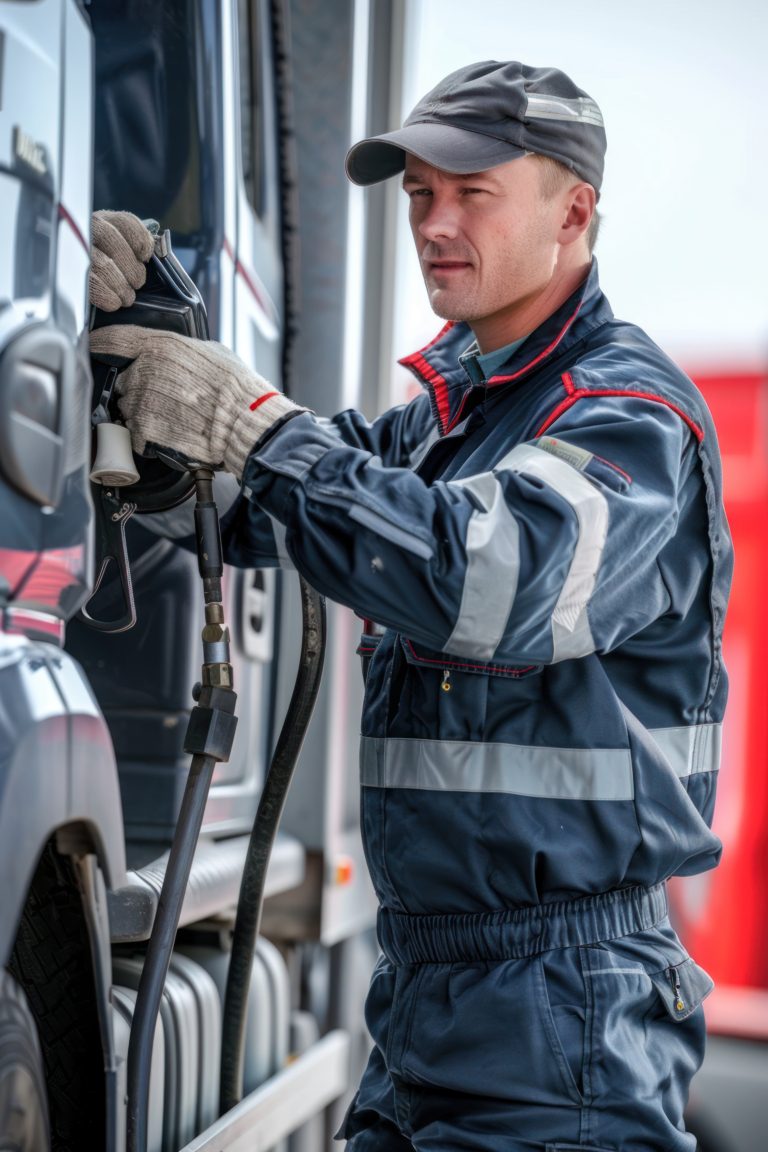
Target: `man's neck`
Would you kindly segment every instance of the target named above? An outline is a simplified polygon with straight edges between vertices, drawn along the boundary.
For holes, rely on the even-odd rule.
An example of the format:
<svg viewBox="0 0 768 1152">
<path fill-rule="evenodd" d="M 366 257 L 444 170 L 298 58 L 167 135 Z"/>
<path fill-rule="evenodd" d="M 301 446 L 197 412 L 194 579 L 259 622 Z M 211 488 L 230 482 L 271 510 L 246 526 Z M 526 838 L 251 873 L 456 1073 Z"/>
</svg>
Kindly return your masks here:
<svg viewBox="0 0 768 1152">
<path fill-rule="evenodd" d="M 527 336 L 558 310 L 586 279 L 591 266 L 590 261 L 552 280 L 543 290 L 530 298 L 516 303 L 513 309 L 501 311 L 490 316 L 469 322 L 475 336 L 481 354 L 492 352 Z"/>
</svg>

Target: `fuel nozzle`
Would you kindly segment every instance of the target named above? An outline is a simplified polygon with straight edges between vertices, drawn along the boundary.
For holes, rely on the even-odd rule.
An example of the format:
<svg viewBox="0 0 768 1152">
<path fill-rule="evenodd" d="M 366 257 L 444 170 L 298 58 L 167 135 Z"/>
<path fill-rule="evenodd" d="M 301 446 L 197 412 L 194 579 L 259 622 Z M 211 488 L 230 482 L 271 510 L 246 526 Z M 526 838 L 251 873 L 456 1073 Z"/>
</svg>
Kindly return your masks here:
<svg viewBox="0 0 768 1152">
<path fill-rule="evenodd" d="M 222 595 L 223 558 L 218 514 L 213 495 L 213 471 L 208 468 L 197 468 L 194 472 L 196 499 L 194 512 L 199 572 L 202 579 L 205 609 L 205 624 L 202 631 L 203 654 L 202 687 L 233 688 L 233 674 L 230 659 L 230 634 L 224 620 Z"/>
</svg>

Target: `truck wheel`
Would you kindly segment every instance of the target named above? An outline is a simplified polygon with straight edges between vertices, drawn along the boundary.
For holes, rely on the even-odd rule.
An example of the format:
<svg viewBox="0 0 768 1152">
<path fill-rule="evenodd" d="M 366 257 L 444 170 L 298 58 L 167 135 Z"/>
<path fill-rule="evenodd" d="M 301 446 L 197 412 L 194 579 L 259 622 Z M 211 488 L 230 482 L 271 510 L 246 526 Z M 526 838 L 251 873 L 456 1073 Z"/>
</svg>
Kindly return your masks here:
<svg viewBox="0 0 768 1152">
<path fill-rule="evenodd" d="M 89 942 L 80 893 L 70 861 L 58 854 L 50 842 L 41 855 L 19 924 L 16 940 L 7 969 L 24 991 L 37 1024 L 47 1091 L 51 1152 L 104 1152 L 106 1130 L 104 1064 Z M 1 1142 L 0 1152 L 7 1152 Z"/>
<path fill-rule="evenodd" d="M 29 1009 L 24 994 L 8 972 L 2 971 L 0 975 L 0 1152 L 46 1152 L 50 1149 L 48 1111 L 42 1058 L 35 1022 Z"/>
</svg>

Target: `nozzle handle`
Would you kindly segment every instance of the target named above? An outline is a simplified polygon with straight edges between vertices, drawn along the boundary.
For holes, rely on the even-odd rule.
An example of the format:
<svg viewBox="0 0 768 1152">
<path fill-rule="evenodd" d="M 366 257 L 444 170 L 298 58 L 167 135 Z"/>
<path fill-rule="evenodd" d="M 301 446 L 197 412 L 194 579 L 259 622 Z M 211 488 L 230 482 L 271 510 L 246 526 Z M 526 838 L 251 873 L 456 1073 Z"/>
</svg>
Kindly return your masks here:
<svg viewBox="0 0 768 1152">
<path fill-rule="evenodd" d="M 126 631 L 134 626 L 137 618 L 125 534 L 126 523 L 136 510 L 136 504 L 122 499 L 118 490 L 94 486 L 95 531 L 97 552 L 101 562 L 90 598 L 81 608 L 79 614 L 83 621 L 96 630 L 104 632 L 115 633 Z M 122 610 L 116 618 L 101 619 L 92 615 L 90 608 L 112 563 L 117 566 Z"/>
</svg>

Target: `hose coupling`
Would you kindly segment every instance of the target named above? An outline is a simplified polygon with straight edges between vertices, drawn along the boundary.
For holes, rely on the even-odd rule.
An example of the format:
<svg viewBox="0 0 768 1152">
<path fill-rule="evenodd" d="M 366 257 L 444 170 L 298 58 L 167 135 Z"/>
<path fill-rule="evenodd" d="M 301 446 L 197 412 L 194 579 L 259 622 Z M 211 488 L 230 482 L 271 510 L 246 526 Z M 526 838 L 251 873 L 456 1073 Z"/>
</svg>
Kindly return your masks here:
<svg viewBox="0 0 768 1152">
<path fill-rule="evenodd" d="M 203 659 L 202 672 L 202 684 L 220 687 L 233 687 L 233 672 L 230 660 L 230 632 L 224 621 L 222 604 L 213 602 L 205 605 L 205 624 L 202 631 Z"/>
</svg>

